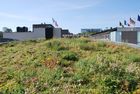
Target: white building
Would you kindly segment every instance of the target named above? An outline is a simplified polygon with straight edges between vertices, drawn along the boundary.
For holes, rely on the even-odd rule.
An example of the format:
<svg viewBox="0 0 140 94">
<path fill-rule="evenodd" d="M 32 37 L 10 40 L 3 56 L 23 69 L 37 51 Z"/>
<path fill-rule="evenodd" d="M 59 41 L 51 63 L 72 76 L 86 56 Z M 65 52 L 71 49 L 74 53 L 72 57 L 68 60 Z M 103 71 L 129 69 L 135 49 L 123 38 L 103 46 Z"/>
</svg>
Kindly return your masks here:
<svg viewBox="0 0 140 94">
<path fill-rule="evenodd" d="M 102 39 L 109 40 L 115 42 L 122 42 L 131 43 L 135 44 L 140 45 L 140 27 L 122 27 L 124 28 L 120 27 L 116 27 L 118 28 L 114 28 L 102 31 L 103 32 L 99 32 L 97 33 L 92 35 L 93 38 L 98 39 Z"/>
</svg>

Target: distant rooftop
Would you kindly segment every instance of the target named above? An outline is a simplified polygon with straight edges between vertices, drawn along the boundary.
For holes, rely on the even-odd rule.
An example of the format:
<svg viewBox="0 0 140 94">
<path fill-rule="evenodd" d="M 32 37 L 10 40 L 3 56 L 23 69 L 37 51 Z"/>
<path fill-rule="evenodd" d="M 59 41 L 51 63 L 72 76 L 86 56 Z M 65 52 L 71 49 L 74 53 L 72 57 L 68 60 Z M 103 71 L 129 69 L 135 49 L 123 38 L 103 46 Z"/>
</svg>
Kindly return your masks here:
<svg viewBox="0 0 140 94">
<path fill-rule="evenodd" d="M 140 31 L 140 27 L 117 27 L 117 31 Z"/>
<path fill-rule="evenodd" d="M 86 29 L 81 29 L 81 32 L 101 32 L 103 30 L 99 28 L 84 28 Z"/>
<path fill-rule="evenodd" d="M 51 24 L 48 24 L 42 23 L 40 24 L 33 24 L 33 28 L 53 28 L 55 27 Z"/>
<path fill-rule="evenodd" d="M 96 32 L 95 34 L 91 34 L 94 35 L 107 32 L 120 31 L 126 32 L 133 31 L 140 31 L 140 27 L 115 27 L 117 28 L 112 28 L 103 30 L 100 32 Z"/>
</svg>

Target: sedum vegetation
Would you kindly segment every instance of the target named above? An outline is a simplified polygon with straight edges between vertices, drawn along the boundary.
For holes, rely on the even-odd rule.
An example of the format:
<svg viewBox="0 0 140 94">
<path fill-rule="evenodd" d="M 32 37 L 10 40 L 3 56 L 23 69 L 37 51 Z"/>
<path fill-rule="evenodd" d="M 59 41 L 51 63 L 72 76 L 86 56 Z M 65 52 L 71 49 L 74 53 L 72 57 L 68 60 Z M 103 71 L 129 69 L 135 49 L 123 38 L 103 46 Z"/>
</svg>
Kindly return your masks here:
<svg viewBox="0 0 140 94">
<path fill-rule="evenodd" d="M 0 94 L 140 94 L 140 50 L 131 48 L 125 45 L 116 45 L 111 43 L 107 43 L 99 41 L 95 41 L 88 39 L 80 38 L 78 39 L 63 39 L 41 40 L 34 40 L 19 42 L 14 42 L 6 44 L 0 45 Z"/>
</svg>

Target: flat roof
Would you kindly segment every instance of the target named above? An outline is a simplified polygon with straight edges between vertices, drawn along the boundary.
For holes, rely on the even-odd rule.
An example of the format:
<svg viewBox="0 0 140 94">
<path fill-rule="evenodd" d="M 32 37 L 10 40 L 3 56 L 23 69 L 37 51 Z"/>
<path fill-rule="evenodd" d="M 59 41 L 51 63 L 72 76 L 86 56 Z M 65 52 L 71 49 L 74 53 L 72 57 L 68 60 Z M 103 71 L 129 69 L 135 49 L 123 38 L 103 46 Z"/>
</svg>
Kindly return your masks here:
<svg viewBox="0 0 140 94">
<path fill-rule="evenodd" d="M 55 27 L 51 24 L 33 24 L 33 28 L 53 28 Z"/>
<path fill-rule="evenodd" d="M 140 31 L 140 27 L 115 27 L 117 28 L 113 28 L 100 31 L 102 32 L 98 32 L 94 34 L 91 35 L 101 34 L 102 33 L 108 32 L 119 31 L 117 32 L 121 31 L 125 32 L 134 31 Z"/>
<path fill-rule="evenodd" d="M 102 32 L 96 32 L 95 34 L 91 34 L 94 35 L 103 33 L 110 32 L 117 31 L 117 28 L 112 28 L 110 29 L 100 31 Z"/>
<path fill-rule="evenodd" d="M 140 31 L 140 27 L 122 27 L 124 28 L 121 27 L 117 27 L 117 31 Z"/>
</svg>

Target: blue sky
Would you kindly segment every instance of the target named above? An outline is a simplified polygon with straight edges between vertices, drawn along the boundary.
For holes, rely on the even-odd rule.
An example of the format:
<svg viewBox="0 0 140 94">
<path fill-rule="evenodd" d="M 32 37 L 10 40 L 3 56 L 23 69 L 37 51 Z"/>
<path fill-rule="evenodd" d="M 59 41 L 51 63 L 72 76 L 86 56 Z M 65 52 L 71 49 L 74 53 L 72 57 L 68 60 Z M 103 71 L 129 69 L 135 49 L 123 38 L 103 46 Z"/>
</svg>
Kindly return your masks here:
<svg viewBox="0 0 140 94">
<path fill-rule="evenodd" d="M 119 25 L 119 21 L 129 20 L 130 16 L 131 17 L 136 20 L 137 19 L 137 15 L 140 14 L 140 0 L 1 0 L 0 7 L 0 30 L 2 30 L 2 27 L 7 27 L 12 28 L 14 32 L 15 31 L 17 26 L 28 26 L 31 31 L 32 27 L 32 24 L 45 22 L 46 23 L 52 23 L 52 18 L 54 18 L 57 22 L 59 26 L 60 27 L 64 28 L 68 28 L 71 32 L 76 33 L 80 32 L 81 28 L 98 28 L 115 27 Z M 137 23 L 136 26 L 140 26 L 140 23 Z"/>
</svg>

